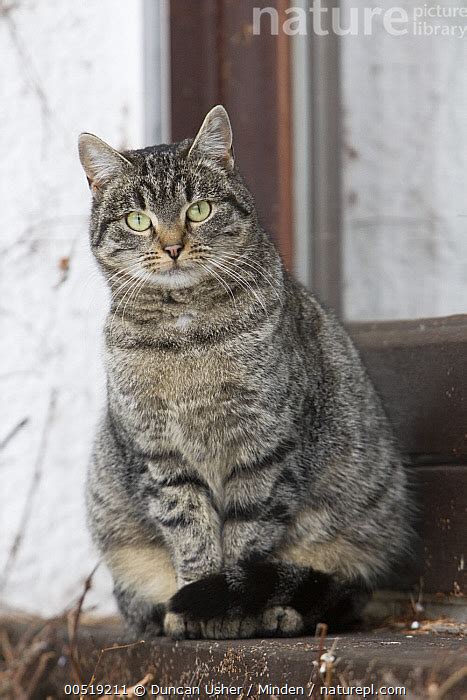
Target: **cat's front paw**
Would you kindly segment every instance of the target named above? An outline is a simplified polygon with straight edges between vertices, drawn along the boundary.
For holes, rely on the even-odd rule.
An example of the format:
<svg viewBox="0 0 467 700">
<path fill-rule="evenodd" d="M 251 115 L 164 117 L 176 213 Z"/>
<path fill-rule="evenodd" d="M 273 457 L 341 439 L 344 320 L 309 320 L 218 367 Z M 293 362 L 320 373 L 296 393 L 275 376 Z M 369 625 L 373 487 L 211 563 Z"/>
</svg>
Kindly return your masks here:
<svg viewBox="0 0 467 700">
<path fill-rule="evenodd" d="M 190 639 L 241 639 L 252 638 L 261 634 L 262 630 L 262 622 L 260 617 L 236 616 L 217 617 L 204 621 L 193 620 L 188 614 L 183 613 L 167 612 L 164 621 L 164 634 L 169 637 L 175 640 Z"/>
<path fill-rule="evenodd" d="M 259 616 L 230 615 L 214 618 L 201 622 L 201 637 L 208 639 L 242 639 L 266 636 L 271 637 L 283 637 L 296 636 L 304 632 L 304 619 L 294 608 L 287 606 L 274 606 L 264 610 Z"/>
<path fill-rule="evenodd" d="M 304 632 L 304 621 L 302 615 L 292 607 L 288 606 L 272 606 L 264 610 L 262 617 L 263 633 L 268 636 L 282 636 L 286 637 L 291 636 L 296 636 Z"/>
<path fill-rule="evenodd" d="M 179 589 L 173 596 L 168 604 L 169 610 L 176 613 L 188 615 L 199 620 L 207 620 L 224 616 L 229 613 L 229 608 L 235 607 L 236 601 L 230 590 L 224 573 L 218 573 L 216 574 L 211 574 L 199 580 L 191 582 Z"/>
<path fill-rule="evenodd" d="M 193 620 L 187 615 L 183 613 L 176 613 L 170 611 L 166 613 L 164 620 L 164 634 L 168 637 L 170 637 L 175 640 L 190 639 L 198 639 L 202 637 L 200 622 Z"/>
<path fill-rule="evenodd" d="M 141 624 L 137 629 L 132 628 L 135 633 L 141 638 L 148 641 L 155 639 L 163 634 L 163 629 L 162 620 L 151 620 Z"/>
<path fill-rule="evenodd" d="M 253 638 L 261 634 L 261 624 L 258 618 L 250 616 L 235 616 L 231 616 L 214 618 L 201 623 L 201 629 L 202 637 L 206 639 L 240 639 Z"/>
</svg>

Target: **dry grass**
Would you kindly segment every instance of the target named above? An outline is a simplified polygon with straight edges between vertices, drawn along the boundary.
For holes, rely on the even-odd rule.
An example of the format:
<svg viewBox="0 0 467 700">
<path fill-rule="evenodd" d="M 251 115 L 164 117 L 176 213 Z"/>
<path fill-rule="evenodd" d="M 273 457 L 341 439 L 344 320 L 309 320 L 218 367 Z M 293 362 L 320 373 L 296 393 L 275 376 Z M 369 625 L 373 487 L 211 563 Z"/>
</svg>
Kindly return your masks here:
<svg viewBox="0 0 467 700">
<path fill-rule="evenodd" d="M 113 669 L 114 683 L 126 684 L 125 694 L 116 690 L 114 695 L 93 695 L 100 700 L 111 698 L 135 698 L 135 687 L 158 681 L 150 664 L 151 655 L 143 656 L 140 665 L 140 680 L 129 682 L 131 665 L 122 667 L 120 654 L 117 664 L 106 658 L 113 653 L 140 646 L 145 641 L 101 647 L 95 646 L 90 654 L 89 643 L 84 649 L 79 647 L 86 635 L 81 634 L 101 627 L 84 624 L 83 608 L 87 594 L 92 584 L 93 571 L 85 582 L 79 600 L 57 617 L 41 622 L 19 617 L 8 628 L 0 629 L 0 698 L 7 700 L 60 700 L 65 694 L 45 694 L 44 688 L 58 687 L 59 683 L 55 683 L 57 669 L 67 670 L 68 681 L 80 684 L 98 683 L 103 670 L 103 660 L 107 661 L 106 667 Z M 322 690 L 339 685 L 343 688 L 359 685 L 368 685 L 369 671 L 359 680 L 345 668 L 345 653 L 339 659 L 339 639 L 328 640 L 326 624 L 317 626 L 315 644 L 310 645 L 310 659 L 309 676 L 314 682 L 313 698 L 325 697 Z M 416 690 L 409 690 L 405 697 L 411 700 L 446 700 L 457 695 L 457 691 L 467 678 L 467 667 L 459 668 L 450 674 L 437 666 L 425 681 L 420 680 Z M 422 607 L 419 600 L 407 618 L 393 621 L 394 628 L 404 635 L 459 633 L 459 623 L 448 620 L 424 620 Z M 195 668 L 189 685 L 197 685 L 206 679 L 206 668 Z M 217 669 L 225 680 L 238 671 L 236 663 L 230 670 L 221 666 Z M 253 669 L 245 658 L 245 679 Z M 397 683 L 392 673 L 387 671 L 388 684 Z M 132 667 L 138 672 L 138 663 Z M 82 695 L 79 700 L 85 700 L 86 695 Z"/>
<path fill-rule="evenodd" d="M 66 610 L 60 615 L 37 625 L 37 620 L 32 621 L 20 616 L 17 617 L 18 629 L 24 628 L 15 642 L 5 628 L 0 630 L 0 698 L 7 700 L 42 700 L 43 696 L 40 692 L 40 686 L 54 666 L 63 664 L 68 658 L 73 677 L 70 681 L 80 684 L 92 684 L 96 682 L 96 674 L 104 655 L 119 649 L 130 648 L 145 643 L 142 640 L 131 644 L 117 645 L 100 649 L 91 677 L 86 678 L 81 663 L 78 640 L 78 634 L 86 596 L 91 587 L 95 568 L 85 581 L 82 593 L 76 604 Z M 153 680 L 152 674 L 146 673 L 143 678 L 131 686 L 126 686 L 125 695 L 119 692 L 113 695 L 93 696 L 99 700 L 110 700 L 123 697 L 135 698 L 134 690 L 136 686 L 146 685 Z M 61 642 L 63 626 L 67 628 L 67 639 Z M 47 700 L 58 700 L 58 697 L 47 696 Z M 79 700 L 85 700 L 85 696 L 81 695 Z M 10 626 L 15 628 L 14 619 Z"/>
<path fill-rule="evenodd" d="M 27 629 L 16 643 L 12 642 L 6 630 L 2 630 L 0 634 L 0 650 L 2 658 L 0 662 L 0 697 L 13 700 L 33 700 L 36 696 L 37 688 L 44 677 L 52 661 L 57 661 L 54 642 L 56 634 L 56 626 L 64 621 L 57 618 L 47 622 L 37 630 L 37 624 Z"/>
</svg>

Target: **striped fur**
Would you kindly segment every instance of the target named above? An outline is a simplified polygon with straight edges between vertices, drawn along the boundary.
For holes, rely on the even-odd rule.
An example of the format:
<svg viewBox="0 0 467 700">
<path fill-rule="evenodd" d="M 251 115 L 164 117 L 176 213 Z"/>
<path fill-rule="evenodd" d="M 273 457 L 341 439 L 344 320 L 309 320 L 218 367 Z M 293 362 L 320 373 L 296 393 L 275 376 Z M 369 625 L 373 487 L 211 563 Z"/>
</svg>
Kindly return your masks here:
<svg viewBox="0 0 467 700">
<path fill-rule="evenodd" d="M 348 335 L 330 313 L 286 272 L 269 236 L 260 226 L 252 197 L 233 163 L 230 126 L 224 109 L 217 107 L 209 114 L 197 139 L 118 154 L 93 136 L 82 135 L 79 152 L 92 190 L 91 246 L 111 290 L 111 307 L 105 329 L 105 357 L 108 381 L 107 408 L 97 433 L 87 486 L 89 523 L 93 537 L 113 573 L 119 607 L 135 632 L 149 636 L 163 632 L 176 637 L 215 637 L 299 634 L 334 612 L 354 589 L 366 590 L 384 578 L 410 542 L 409 500 L 404 469 L 383 409 Z M 135 234 L 125 225 L 125 214 L 133 210 L 146 211 L 154 225 L 146 234 Z M 185 218 L 188 205 L 202 198 L 212 202 L 212 213 L 205 223 L 192 224 Z M 164 246 L 183 244 L 176 272 Z"/>
</svg>

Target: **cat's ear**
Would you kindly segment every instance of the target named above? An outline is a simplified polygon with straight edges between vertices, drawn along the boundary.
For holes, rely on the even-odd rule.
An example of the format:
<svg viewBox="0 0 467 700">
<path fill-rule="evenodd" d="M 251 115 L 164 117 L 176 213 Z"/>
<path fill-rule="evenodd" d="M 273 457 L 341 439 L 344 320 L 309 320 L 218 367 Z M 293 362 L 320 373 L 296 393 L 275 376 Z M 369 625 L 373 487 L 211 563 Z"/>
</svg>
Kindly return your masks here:
<svg viewBox="0 0 467 700">
<path fill-rule="evenodd" d="M 205 154 L 209 158 L 233 168 L 234 158 L 232 140 L 232 131 L 229 118 L 226 109 L 221 105 L 217 105 L 211 109 L 205 118 L 201 127 L 189 151 L 188 157 L 193 153 Z"/>
<path fill-rule="evenodd" d="M 81 133 L 78 142 L 79 157 L 87 178 L 93 196 L 98 196 L 107 183 L 113 178 L 126 170 L 131 164 L 124 156 L 93 134 L 85 133 Z"/>
</svg>

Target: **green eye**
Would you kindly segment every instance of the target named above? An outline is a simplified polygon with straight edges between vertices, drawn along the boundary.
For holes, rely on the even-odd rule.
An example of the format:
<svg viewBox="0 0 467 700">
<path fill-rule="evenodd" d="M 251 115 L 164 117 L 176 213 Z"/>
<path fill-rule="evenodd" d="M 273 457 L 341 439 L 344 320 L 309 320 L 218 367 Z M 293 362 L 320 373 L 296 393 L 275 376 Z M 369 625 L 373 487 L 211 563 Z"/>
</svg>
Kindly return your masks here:
<svg viewBox="0 0 467 700">
<path fill-rule="evenodd" d="M 151 225 L 151 221 L 150 217 L 143 213 L 138 211 L 133 211 L 126 215 L 125 221 L 129 227 L 133 230 L 137 232 L 143 232 L 149 229 Z"/>
<path fill-rule="evenodd" d="M 188 219 L 193 222 L 201 222 L 207 219 L 210 214 L 212 209 L 211 204 L 205 200 L 201 200 L 196 202 L 189 207 L 186 213 Z"/>
</svg>

